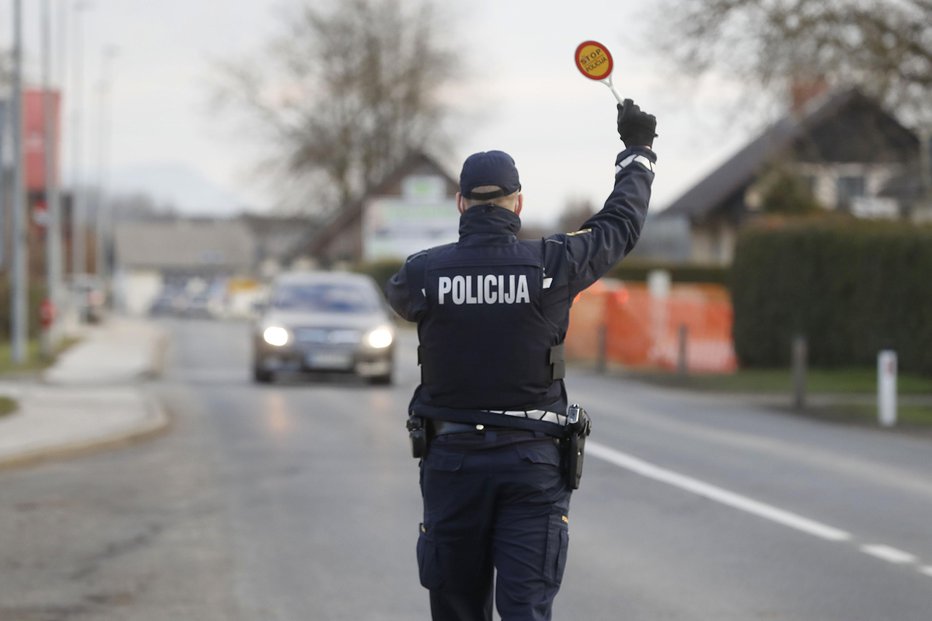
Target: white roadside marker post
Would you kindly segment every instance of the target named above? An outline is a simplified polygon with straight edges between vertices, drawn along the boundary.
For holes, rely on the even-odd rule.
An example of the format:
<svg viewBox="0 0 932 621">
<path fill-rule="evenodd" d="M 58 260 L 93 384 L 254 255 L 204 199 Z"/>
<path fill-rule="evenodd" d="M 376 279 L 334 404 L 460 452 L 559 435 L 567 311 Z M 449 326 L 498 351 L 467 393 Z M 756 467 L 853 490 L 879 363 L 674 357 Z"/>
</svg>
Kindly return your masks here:
<svg viewBox="0 0 932 621">
<path fill-rule="evenodd" d="M 896 425 L 897 415 L 897 355 L 895 351 L 889 350 L 879 351 L 877 364 L 878 376 L 878 419 L 881 426 L 890 427 Z"/>
</svg>

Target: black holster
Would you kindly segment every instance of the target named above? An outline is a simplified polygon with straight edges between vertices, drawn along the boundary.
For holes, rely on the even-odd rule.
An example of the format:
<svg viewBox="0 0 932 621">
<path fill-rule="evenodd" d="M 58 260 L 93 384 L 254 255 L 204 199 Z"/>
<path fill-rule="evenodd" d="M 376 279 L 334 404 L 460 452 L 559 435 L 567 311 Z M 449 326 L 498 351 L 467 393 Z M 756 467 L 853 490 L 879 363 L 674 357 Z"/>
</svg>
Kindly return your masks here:
<svg viewBox="0 0 932 621">
<path fill-rule="evenodd" d="M 424 418 L 411 414 L 408 418 L 406 425 L 411 443 L 412 457 L 416 459 L 421 459 L 426 455 L 428 443 L 428 433 Z"/>
<path fill-rule="evenodd" d="M 568 416 L 569 421 L 566 428 L 567 435 L 563 438 L 563 456 L 565 476 L 568 487 L 573 490 L 578 489 L 583 471 L 586 439 L 591 432 L 591 421 L 587 413 L 575 404 L 569 408 L 579 408 L 576 416 Z"/>
</svg>

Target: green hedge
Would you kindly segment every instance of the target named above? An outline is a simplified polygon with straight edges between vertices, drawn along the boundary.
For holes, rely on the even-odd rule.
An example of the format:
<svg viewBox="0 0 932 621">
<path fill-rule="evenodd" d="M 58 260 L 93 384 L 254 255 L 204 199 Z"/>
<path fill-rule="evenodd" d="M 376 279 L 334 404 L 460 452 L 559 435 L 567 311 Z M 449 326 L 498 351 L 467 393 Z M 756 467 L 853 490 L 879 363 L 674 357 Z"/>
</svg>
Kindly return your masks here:
<svg viewBox="0 0 932 621">
<path fill-rule="evenodd" d="M 889 348 L 897 350 L 900 370 L 932 375 L 932 228 L 893 223 L 865 222 L 820 222 L 805 220 L 772 228 L 751 228 L 743 232 L 738 239 L 733 263 L 731 287 L 734 309 L 734 337 L 736 352 L 743 366 L 781 366 L 789 364 L 792 338 L 797 334 L 807 336 L 810 363 L 816 366 L 835 367 L 874 364 L 879 350 Z"/>
</svg>

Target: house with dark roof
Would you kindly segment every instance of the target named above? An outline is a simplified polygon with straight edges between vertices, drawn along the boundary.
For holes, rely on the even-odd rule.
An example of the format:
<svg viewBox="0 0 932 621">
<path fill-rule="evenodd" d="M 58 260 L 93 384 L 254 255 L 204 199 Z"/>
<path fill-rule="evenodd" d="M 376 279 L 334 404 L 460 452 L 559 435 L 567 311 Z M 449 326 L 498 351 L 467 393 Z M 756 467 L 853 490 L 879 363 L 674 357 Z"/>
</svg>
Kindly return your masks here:
<svg viewBox="0 0 932 621">
<path fill-rule="evenodd" d="M 796 109 L 769 127 L 710 174 L 685 192 L 657 217 L 661 220 L 682 219 L 687 223 L 690 235 L 690 259 L 695 262 L 727 264 L 731 261 L 738 229 L 760 214 L 765 183 L 775 170 L 788 170 L 806 183 L 816 201 L 825 209 L 846 212 L 862 218 L 908 218 L 913 204 L 896 188 L 901 186 L 903 175 L 916 170 L 920 158 L 919 138 L 877 103 L 855 89 L 821 95 Z"/>
<path fill-rule="evenodd" d="M 454 202 L 459 183 L 431 157 L 423 153 L 415 153 L 410 156 L 392 173 L 359 200 L 337 211 L 325 223 L 308 228 L 288 254 L 293 263 L 302 258 L 324 264 L 392 259 L 402 259 L 424 248 L 451 242 L 457 240 L 459 215 Z"/>
</svg>

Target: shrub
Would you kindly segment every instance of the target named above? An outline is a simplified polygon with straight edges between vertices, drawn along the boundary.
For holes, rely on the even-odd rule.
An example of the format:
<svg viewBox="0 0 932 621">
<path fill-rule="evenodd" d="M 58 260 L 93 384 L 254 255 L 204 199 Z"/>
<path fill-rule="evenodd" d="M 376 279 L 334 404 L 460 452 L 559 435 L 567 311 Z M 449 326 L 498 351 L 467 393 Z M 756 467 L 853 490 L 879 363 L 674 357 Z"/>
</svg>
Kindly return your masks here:
<svg viewBox="0 0 932 621">
<path fill-rule="evenodd" d="M 734 305 L 734 338 L 737 355 L 744 366 L 775 366 L 788 364 L 792 338 L 797 334 L 807 336 L 811 364 L 830 367 L 874 364 L 878 350 L 890 348 L 897 351 L 901 370 L 932 374 L 932 269 L 932 228 L 921 228 L 898 223 L 817 221 L 803 220 L 770 228 L 749 228 L 740 235 L 736 248 L 730 286 Z"/>
<path fill-rule="evenodd" d="M 38 336 L 40 330 L 39 321 L 39 307 L 46 294 L 44 284 L 32 282 L 28 290 L 27 313 L 28 332 L 30 339 Z M 11 288 L 8 278 L 1 278 L 0 283 L 0 340 L 10 341 L 11 329 Z"/>
</svg>

